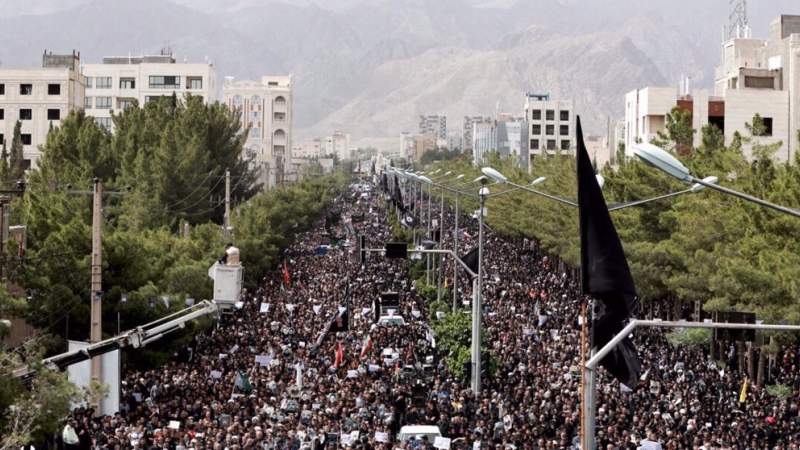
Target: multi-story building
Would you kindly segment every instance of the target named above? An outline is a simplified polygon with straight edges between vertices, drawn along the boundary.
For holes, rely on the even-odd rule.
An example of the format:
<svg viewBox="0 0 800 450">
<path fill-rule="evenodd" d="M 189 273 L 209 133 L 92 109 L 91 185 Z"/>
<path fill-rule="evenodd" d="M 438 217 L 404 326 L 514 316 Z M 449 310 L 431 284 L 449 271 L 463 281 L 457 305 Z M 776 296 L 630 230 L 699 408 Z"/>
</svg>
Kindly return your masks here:
<svg viewBox="0 0 800 450">
<path fill-rule="evenodd" d="M 16 122 L 20 120 L 24 162 L 27 168 L 36 167 L 40 154 L 39 146 L 44 144 L 50 127 L 59 125 L 61 119 L 72 111 L 83 107 L 84 97 L 83 79 L 80 72 L 80 54 L 73 51 L 73 54 L 59 55 L 44 51 L 41 68 L 15 69 L 0 69 L 0 147 L 4 141 L 10 147 Z"/>
<path fill-rule="evenodd" d="M 100 124 L 110 129 L 113 125 L 111 119 L 112 112 L 122 110 L 134 104 L 142 105 L 154 99 L 175 94 L 180 98 L 187 94 L 198 96 L 209 102 L 215 100 L 217 90 L 214 65 L 210 63 L 177 63 L 172 54 L 165 51 L 158 55 L 148 55 L 132 57 L 104 57 L 101 64 L 87 64 L 83 66 L 83 74 L 85 78 L 85 88 L 84 107 L 87 113 L 95 118 Z"/>
<path fill-rule="evenodd" d="M 292 153 L 292 157 L 294 158 L 313 159 L 322 157 L 325 151 L 323 141 L 319 137 L 311 140 L 305 141 L 293 146 Z"/>
<path fill-rule="evenodd" d="M 489 117 L 477 116 L 465 116 L 463 123 L 462 152 L 467 153 L 473 153 L 473 132 L 475 123 L 491 122 L 493 120 Z"/>
<path fill-rule="evenodd" d="M 230 77 L 226 78 L 223 88 L 223 100 L 231 109 L 239 111 L 243 128 L 249 129 L 245 145 L 246 153 L 260 169 L 260 181 L 265 187 L 270 188 L 285 181 L 285 177 L 291 157 L 292 141 L 292 76 L 264 76 L 260 81 L 235 81 Z"/>
<path fill-rule="evenodd" d="M 447 123 L 446 116 L 442 115 L 420 115 L 419 130 L 419 134 L 426 134 L 433 137 L 437 146 L 443 147 L 447 145 Z"/>
<path fill-rule="evenodd" d="M 331 136 L 326 137 L 325 144 L 325 155 L 335 155 L 339 161 L 342 161 L 351 159 L 350 148 L 350 134 L 339 131 L 335 131 Z"/>
<path fill-rule="evenodd" d="M 714 124 L 723 132 L 726 145 L 730 144 L 736 132 L 748 136 L 746 124 L 751 123 L 755 114 L 760 114 L 766 127 L 766 135 L 755 138 L 752 142 L 760 144 L 782 144 L 774 158 L 784 161 L 792 161 L 798 149 L 798 131 L 800 127 L 800 31 L 800 16 L 781 15 L 771 23 L 769 40 L 736 37 L 722 42 L 722 62 L 716 69 L 714 96 L 706 90 L 690 90 L 686 84 L 679 89 L 674 87 L 649 87 L 629 92 L 625 97 L 625 139 L 626 153 L 630 155 L 632 145 L 638 142 L 648 142 L 665 129 L 667 113 L 676 105 L 691 112 L 695 132 L 694 145 L 699 147 L 701 136 L 700 130 L 707 124 Z M 752 147 L 746 144 L 744 150 L 749 158 Z"/>
<path fill-rule="evenodd" d="M 527 93 L 525 101 L 525 119 L 528 124 L 528 153 L 531 160 L 538 156 L 547 155 L 553 155 L 560 151 L 568 151 L 574 148 L 575 142 L 575 121 L 574 106 L 572 100 L 551 100 L 549 94 L 541 94 Z"/>
<path fill-rule="evenodd" d="M 423 155 L 428 152 L 436 149 L 436 139 L 432 135 L 425 133 L 427 134 L 419 134 L 414 136 L 414 152 L 413 161 L 420 161 Z"/>
<path fill-rule="evenodd" d="M 414 135 L 407 132 L 402 132 L 400 138 L 400 153 L 405 160 L 410 161 L 415 158 L 415 142 Z"/>
<path fill-rule="evenodd" d="M 488 153 L 497 150 L 497 128 L 494 120 L 477 122 L 473 122 L 472 141 L 473 164 L 479 165 L 483 163 L 485 158 Z"/>
</svg>

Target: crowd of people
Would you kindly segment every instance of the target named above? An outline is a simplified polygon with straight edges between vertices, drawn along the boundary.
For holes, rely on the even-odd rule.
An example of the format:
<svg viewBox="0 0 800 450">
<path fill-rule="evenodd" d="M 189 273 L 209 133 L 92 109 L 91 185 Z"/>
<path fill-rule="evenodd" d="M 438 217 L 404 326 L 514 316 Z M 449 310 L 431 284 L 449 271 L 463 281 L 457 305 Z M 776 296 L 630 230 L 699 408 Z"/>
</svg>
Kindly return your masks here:
<svg viewBox="0 0 800 450">
<path fill-rule="evenodd" d="M 286 265 L 266 275 L 256 289 L 243 293 L 242 303 L 207 332 L 195 336 L 188 354 L 154 370 L 125 372 L 120 414 L 95 418 L 91 410 L 77 409 L 69 420 L 70 446 L 83 448 L 200 449 L 317 449 L 342 447 L 379 450 L 433 448 L 432 440 L 400 442 L 395 438 L 401 426 L 413 424 L 437 425 L 452 449 L 575 449 L 580 425 L 580 327 L 578 321 L 582 300 L 577 279 L 529 241 L 503 238 L 487 228 L 485 239 L 483 297 L 484 337 L 494 372 L 483 378 L 481 393 L 473 397 L 468 383 L 445 365 L 428 322 L 432 316 L 409 274 L 409 261 L 371 255 L 361 263 L 351 234 L 346 244 L 321 247 L 332 234 L 345 235 L 347 229 L 365 237 L 366 247 L 377 248 L 392 240 L 391 213 L 384 196 L 374 191 L 364 196 L 356 190 L 337 199 L 331 210 L 340 212 L 342 220 L 332 231 L 330 220 L 322 220 L 285 251 Z M 791 387 L 789 398 L 778 399 L 752 383 L 743 393 L 744 374 L 716 364 L 702 347 L 670 347 L 661 331 L 636 332 L 635 342 L 643 362 L 641 384 L 632 390 L 603 375 L 598 382 L 597 440 L 599 449 L 638 449 L 646 438 L 668 449 L 800 449 L 800 362 L 795 347 L 779 349 L 771 382 Z M 400 293 L 399 312 L 407 325 L 385 327 L 375 323 L 377 298 L 387 290 Z M 462 254 L 477 245 L 477 222 L 464 215 L 459 233 L 444 232 L 440 246 L 449 248 L 457 237 Z M 457 293 L 458 304 L 472 299 L 470 280 L 462 272 Z M 452 230 L 454 217 L 449 207 L 440 212 L 434 203 L 431 218 L 444 219 L 444 230 Z M 442 279 L 452 287 L 453 262 L 444 259 Z M 427 226 L 425 214 L 416 214 L 422 231 Z"/>
</svg>

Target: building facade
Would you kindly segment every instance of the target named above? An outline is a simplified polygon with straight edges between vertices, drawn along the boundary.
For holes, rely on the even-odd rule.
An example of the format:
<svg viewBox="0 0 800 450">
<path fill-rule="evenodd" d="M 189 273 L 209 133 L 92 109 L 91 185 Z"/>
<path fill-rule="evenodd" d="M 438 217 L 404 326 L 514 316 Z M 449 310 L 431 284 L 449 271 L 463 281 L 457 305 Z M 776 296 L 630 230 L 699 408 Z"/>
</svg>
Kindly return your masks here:
<svg viewBox="0 0 800 450">
<path fill-rule="evenodd" d="M 551 100 L 549 94 L 538 94 L 526 93 L 524 112 L 528 127 L 528 153 L 531 160 L 537 157 L 545 155 L 554 155 L 558 152 L 563 152 L 573 150 L 575 143 L 575 120 L 574 105 L 572 100 Z"/>
<path fill-rule="evenodd" d="M 473 132 L 475 123 L 490 122 L 492 119 L 488 117 L 478 116 L 465 116 L 463 121 L 462 142 L 462 153 L 473 153 L 473 139 L 474 137 Z"/>
<path fill-rule="evenodd" d="M 415 142 L 414 135 L 407 132 L 402 132 L 400 136 L 400 151 L 401 157 L 408 161 L 412 161 L 415 157 Z"/>
<path fill-rule="evenodd" d="M 172 54 L 163 51 L 161 55 L 148 55 L 133 57 L 104 57 L 101 64 L 87 64 L 83 66 L 85 85 L 84 107 L 88 115 L 93 116 L 102 125 L 110 129 L 113 125 L 111 118 L 114 111 L 118 112 L 134 104 L 142 106 L 149 101 L 162 97 L 176 95 L 181 98 L 187 95 L 201 96 L 206 102 L 216 100 L 216 87 L 215 69 L 212 63 L 177 63 Z"/>
<path fill-rule="evenodd" d="M 323 157 L 325 146 L 321 138 L 316 138 L 311 140 L 305 141 L 293 146 L 292 153 L 293 158 L 311 159 Z"/>
<path fill-rule="evenodd" d="M 497 128 L 494 120 L 489 121 L 473 122 L 472 141 L 472 147 L 473 163 L 477 165 L 483 164 L 488 153 L 497 150 Z"/>
<path fill-rule="evenodd" d="M 41 155 L 39 147 L 45 143 L 49 129 L 60 124 L 60 120 L 72 111 L 83 107 L 84 99 L 83 77 L 80 72 L 80 54 L 73 51 L 72 54 L 60 55 L 45 51 L 42 57 L 42 67 L 25 69 L 0 69 L 0 147 L 4 141 L 10 148 L 17 120 L 21 125 L 21 138 L 23 146 L 24 165 L 28 168 L 35 168 Z"/>
<path fill-rule="evenodd" d="M 223 86 L 223 100 L 233 110 L 239 111 L 243 128 L 248 130 L 247 140 L 245 144 L 246 154 L 260 170 L 260 182 L 267 188 L 271 188 L 286 181 L 286 176 L 291 158 L 292 140 L 292 76 L 264 76 L 260 81 L 234 81 L 231 77 L 227 78 Z"/>
<path fill-rule="evenodd" d="M 629 92 L 625 97 L 625 138 L 626 154 L 630 155 L 632 145 L 638 142 L 648 142 L 666 127 L 666 114 L 676 105 L 692 113 L 693 127 L 696 131 L 693 146 L 700 146 L 702 126 L 713 123 L 724 133 L 726 146 L 731 143 L 736 132 L 748 136 L 746 124 L 751 123 L 755 114 L 760 114 L 767 128 L 766 135 L 755 138 L 752 143 L 765 144 L 782 143 L 774 158 L 783 161 L 793 161 L 798 150 L 798 131 L 800 127 L 800 30 L 800 16 L 782 15 L 771 22 L 769 39 L 734 38 L 722 42 L 722 59 L 715 72 L 715 85 L 713 95 L 707 90 L 691 90 L 685 85 L 680 88 L 668 87 L 649 87 Z M 744 145 L 745 156 L 752 157 L 751 145 Z"/>
<path fill-rule="evenodd" d="M 442 147 L 447 146 L 448 139 L 447 138 L 447 118 L 443 115 L 420 115 L 419 130 L 419 134 L 426 134 L 433 137 L 437 146 Z"/>
<path fill-rule="evenodd" d="M 337 157 L 340 162 L 342 161 L 351 159 L 350 148 L 350 134 L 340 131 L 336 131 L 325 139 L 325 155 L 333 155 Z"/>
</svg>

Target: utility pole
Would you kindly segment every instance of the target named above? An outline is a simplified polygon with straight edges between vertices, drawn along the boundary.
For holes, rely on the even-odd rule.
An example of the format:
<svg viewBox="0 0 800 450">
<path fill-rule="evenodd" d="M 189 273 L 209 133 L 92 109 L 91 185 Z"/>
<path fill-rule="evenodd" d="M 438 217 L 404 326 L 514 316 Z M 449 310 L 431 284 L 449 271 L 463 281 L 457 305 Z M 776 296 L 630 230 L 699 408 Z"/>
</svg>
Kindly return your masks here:
<svg viewBox="0 0 800 450">
<path fill-rule="evenodd" d="M 230 171 L 226 168 L 225 177 L 225 202 L 224 225 L 224 234 L 226 238 L 230 236 Z"/>
<path fill-rule="evenodd" d="M 92 236 L 91 281 L 91 314 L 90 345 L 102 341 L 102 305 L 101 301 L 102 281 L 102 182 L 96 177 L 94 180 L 93 201 Z M 95 356 L 91 362 L 91 380 L 97 382 L 102 382 L 101 371 L 101 356 Z M 99 401 L 95 406 L 95 413 L 100 415 L 100 406 Z"/>
</svg>

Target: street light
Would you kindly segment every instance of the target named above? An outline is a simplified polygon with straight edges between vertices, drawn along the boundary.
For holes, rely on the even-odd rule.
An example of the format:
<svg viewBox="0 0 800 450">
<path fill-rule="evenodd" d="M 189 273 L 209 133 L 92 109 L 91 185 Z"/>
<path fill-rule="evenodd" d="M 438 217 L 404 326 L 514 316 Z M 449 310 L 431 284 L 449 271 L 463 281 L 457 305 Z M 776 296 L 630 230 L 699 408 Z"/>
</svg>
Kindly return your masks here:
<svg viewBox="0 0 800 450">
<path fill-rule="evenodd" d="M 680 161 L 664 150 L 652 144 L 646 143 L 642 143 L 633 145 L 633 151 L 635 155 L 646 163 L 682 181 L 690 183 L 695 183 L 711 189 L 749 201 L 771 209 L 779 211 L 796 217 L 800 217 L 800 210 L 798 210 L 775 204 L 753 196 L 708 182 L 704 179 L 699 179 L 693 176 L 688 169 Z"/>
</svg>

